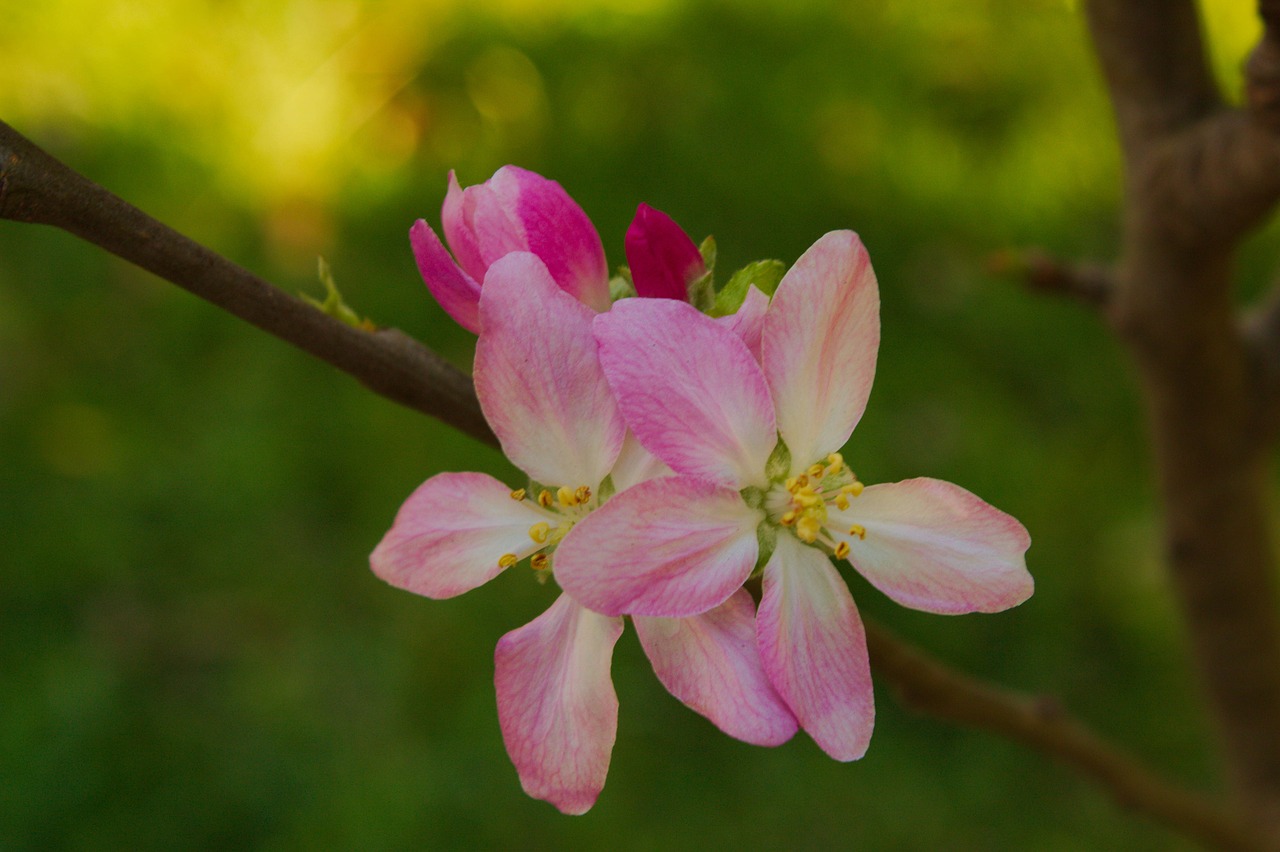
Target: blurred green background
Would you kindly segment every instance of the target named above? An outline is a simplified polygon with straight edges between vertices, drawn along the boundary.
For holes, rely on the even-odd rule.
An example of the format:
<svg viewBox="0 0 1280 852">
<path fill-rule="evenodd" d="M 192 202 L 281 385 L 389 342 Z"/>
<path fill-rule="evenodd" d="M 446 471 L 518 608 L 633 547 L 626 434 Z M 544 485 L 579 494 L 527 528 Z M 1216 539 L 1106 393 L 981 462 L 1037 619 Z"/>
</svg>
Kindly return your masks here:
<svg viewBox="0 0 1280 852">
<path fill-rule="evenodd" d="M 1161 567 L 1146 450 L 1131 375 L 1106 332 L 1075 306 L 1035 297 L 984 272 L 984 257 L 1003 247 L 1037 244 L 1068 256 L 1109 257 L 1114 249 L 1120 174 L 1111 121 L 1076 5 L 1063 0 L 791 1 L 785 11 L 761 0 L 387 0 L 383 2 L 51 0 L 2 4 L 0 116 L 124 198 L 290 290 L 317 293 L 315 255 L 328 257 L 349 302 L 379 323 L 403 327 L 466 368 L 473 342 L 432 303 L 415 271 L 405 232 L 419 215 L 437 223 L 449 167 L 468 185 L 512 161 L 559 180 L 596 221 L 612 264 L 623 263 L 622 234 L 640 200 L 672 213 L 695 238 L 715 234 L 725 272 L 761 256 L 791 261 L 825 230 L 854 227 L 869 247 L 883 288 L 883 345 L 872 403 L 846 454 L 867 483 L 927 474 L 959 482 L 1020 518 L 1032 532 L 1037 595 L 1009 614 L 944 618 L 897 608 L 856 577 L 849 580 L 861 609 L 964 671 L 1054 697 L 1187 784 L 1213 786 L 1215 762 Z M 881 688 L 876 735 L 866 759 L 846 766 L 827 760 L 806 737 L 766 750 L 732 741 L 663 692 L 631 635 L 619 642 L 613 673 L 622 708 L 609 783 L 592 813 L 573 819 L 523 795 L 500 740 L 490 679 L 495 639 L 541 612 L 554 592 L 515 573 L 454 601 L 432 602 L 386 587 L 368 572 L 367 556 L 415 485 L 438 470 L 481 469 L 518 481 L 497 453 L 364 391 L 350 379 L 172 287 L 58 231 L 2 222 L 0 238 L 0 849 L 944 848 L 975 849 L 1183 848 L 1183 840 L 1119 808 L 1072 774 L 1010 743 L 908 714 Z M 1256 28 L 1250 2 L 1220 0 L 1206 10 L 1214 63 L 1230 91 Z M 1274 230 L 1253 241 L 1243 264 L 1245 297 L 1265 283 L 1278 242 Z"/>
</svg>

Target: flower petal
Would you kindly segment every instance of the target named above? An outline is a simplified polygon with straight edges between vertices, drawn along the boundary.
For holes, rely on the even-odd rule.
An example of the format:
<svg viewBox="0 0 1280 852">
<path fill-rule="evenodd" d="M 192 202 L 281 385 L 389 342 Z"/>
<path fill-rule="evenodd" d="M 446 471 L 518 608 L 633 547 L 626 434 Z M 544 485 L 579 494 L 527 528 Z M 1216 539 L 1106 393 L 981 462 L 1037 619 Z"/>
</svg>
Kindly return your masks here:
<svg viewBox="0 0 1280 852">
<path fill-rule="evenodd" d="M 743 303 L 735 313 L 720 317 L 716 321 L 723 326 L 732 330 L 741 338 L 758 363 L 761 358 L 761 347 L 764 318 L 770 303 L 769 296 L 754 285 L 750 285 Z"/>
<path fill-rule="evenodd" d="M 763 374 L 741 338 L 686 303 L 663 299 L 626 299 L 595 320 L 602 365 L 628 423 L 642 444 L 678 472 L 740 487 L 765 484 L 765 464 L 777 441 L 773 408 Z"/>
<path fill-rule="evenodd" d="M 706 273 L 706 267 L 698 248 L 684 230 L 668 215 L 645 204 L 640 204 L 625 237 L 625 252 L 637 294 L 646 298 L 664 298 L 688 301 L 688 285 Z"/>
<path fill-rule="evenodd" d="M 476 208 L 479 197 L 487 192 L 483 185 L 462 189 L 459 185 L 454 171 L 450 170 L 448 177 L 448 188 L 442 207 L 442 230 L 461 268 L 475 281 L 482 282 L 491 261 L 510 251 L 523 250 L 526 245 L 515 222 L 508 223 L 507 227 L 495 232 L 491 229 L 485 236 L 490 256 L 487 260 L 475 229 Z"/>
<path fill-rule="evenodd" d="M 627 489 L 641 482 L 662 476 L 673 476 L 673 471 L 663 462 L 644 448 L 632 432 L 628 429 L 621 449 L 610 474 L 615 490 L 619 492 Z"/>
<path fill-rule="evenodd" d="M 588 486 L 594 490 L 613 465 L 625 436 L 625 425 L 598 360 L 596 343 L 591 331 L 593 312 L 557 287 L 539 258 L 521 251 L 494 262 L 486 278 L 480 303 L 483 332 L 477 343 L 474 374 L 481 408 L 501 443 L 504 453 L 535 480 L 551 485 Z"/>
<path fill-rule="evenodd" d="M 460 269 L 431 227 L 424 220 L 418 219 L 410 229 L 411 244 L 419 270 L 429 291 L 445 311 L 460 325 L 474 333 L 479 332 L 479 308 L 480 285 Z"/>
<path fill-rule="evenodd" d="M 757 632 L 763 664 L 773 684 L 819 747 L 834 759 L 847 762 L 864 756 L 874 725 L 874 701 L 864 629 L 846 585 L 823 553 L 785 532 L 779 534 L 776 549 L 763 574 L 763 594 L 757 618 Z"/>
<path fill-rule="evenodd" d="M 622 619 L 604 617 L 586 610 L 562 594 L 545 613 L 526 625 L 503 636 L 495 651 L 495 683 L 500 724 L 506 747 L 528 796 L 550 802 L 566 814 L 582 814 L 591 808 L 604 785 L 616 734 L 618 703 L 610 678 L 611 652 L 624 627 Z"/>
<path fill-rule="evenodd" d="M 791 452 L 794 474 L 843 445 L 863 414 L 873 381 L 880 334 L 878 289 L 869 258 L 858 236 L 850 231 L 835 231 L 822 236 L 784 276 L 775 293 L 764 323 L 762 363 L 777 408 L 779 430 Z"/>
<path fill-rule="evenodd" d="M 1017 520 L 955 484 L 935 479 L 921 478 L 870 486 L 843 511 L 831 512 L 830 533 L 850 546 L 849 562 L 870 582 L 896 602 L 915 609 L 944 614 L 1000 611 L 1022 603 L 1033 593 L 1033 580 L 1026 568 L 1024 555 L 1031 542 L 1027 532 Z M 854 523 L 865 527 L 865 538 L 847 532 Z"/>
<path fill-rule="evenodd" d="M 772 687 L 762 667 L 755 635 L 755 604 L 747 590 L 739 588 L 724 604 L 701 615 L 678 619 L 637 616 L 633 620 L 642 645 L 660 681 L 677 699 L 706 717 L 727 734 L 756 745 L 776 746 L 792 738 L 798 726 L 794 716 Z"/>
<path fill-rule="evenodd" d="M 563 589 L 586 607 L 608 615 L 632 614 L 677 617 L 705 612 L 724 602 L 748 578 L 758 555 L 756 529 L 764 514 L 747 506 L 735 490 L 687 477 L 668 477 L 646 481 L 615 496 L 574 526 L 555 552 L 553 566 L 556 579 Z"/>
<path fill-rule="evenodd" d="M 513 166 L 503 166 L 484 187 L 492 194 L 478 198 L 475 220 L 477 231 L 481 236 L 490 230 L 490 221 L 500 231 L 512 217 L 518 222 L 525 248 L 540 257 L 559 286 L 597 312 L 609 310 L 608 268 L 601 239 L 587 215 L 559 184 L 530 171 Z M 490 263 L 498 260 L 490 254 L 487 258 Z"/>
<path fill-rule="evenodd" d="M 404 502 L 392 526 L 370 556 L 373 573 L 392 585 L 434 599 L 449 598 L 478 587 L 503 571 L 497 561 L 509 552 L 522 559 L 542 547 L 531 540 L 528 529 L 548 517 L 530 503 L 511 499 L 511 489 L 493 477 L 478 473 L 442 473 L 427 480 Z"/>
</svg>

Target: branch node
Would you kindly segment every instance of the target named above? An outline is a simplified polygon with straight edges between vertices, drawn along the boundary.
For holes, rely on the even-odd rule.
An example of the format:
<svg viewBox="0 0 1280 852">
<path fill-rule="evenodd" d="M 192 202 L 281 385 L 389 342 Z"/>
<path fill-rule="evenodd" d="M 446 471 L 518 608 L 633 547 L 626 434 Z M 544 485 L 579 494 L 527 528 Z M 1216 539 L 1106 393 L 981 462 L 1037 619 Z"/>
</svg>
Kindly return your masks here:
<svg viewBox="0 0 1280 852">
<path fill-rule="evenodd" d="M 1108 267 L 1094 263 L 1068 263 L 1054 258 L 1041 249 L 1005 249 L 988 256 L 986 266 L 989 273 L 997 276 L 1020 278 L 1030 290 L 1041 293 L 1068 297 L 1094 309 L 1104 309 L 1111 301 L 1115 288 L 1114 275 Z"/>
</svg>

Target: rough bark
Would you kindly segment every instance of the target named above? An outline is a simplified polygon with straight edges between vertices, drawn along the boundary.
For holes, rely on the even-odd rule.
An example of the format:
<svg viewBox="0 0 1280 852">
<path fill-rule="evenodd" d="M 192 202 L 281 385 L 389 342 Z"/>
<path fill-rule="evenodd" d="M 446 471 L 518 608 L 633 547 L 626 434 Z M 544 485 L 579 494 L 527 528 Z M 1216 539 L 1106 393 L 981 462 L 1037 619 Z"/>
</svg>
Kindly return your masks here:
<svg viewBox="0 0 1280 852">
<path fill-rule="evenodd" d="M 1170 574 L 1237 800 L 1253 819 L 1280 841 L 1280 636 L 1271 527 L 1269 467 L 1274 429 L 1268 428 L 1275 395 L 1264 347 L 1266 321 L 1242 326 L 1232 290 L 1233 257 L 1243 237 L 1272 211 L 1280 192 L 1280 152 L 1264 80 L 1275 63 L 1259 60 L 1250 67 L 1256 87 L 1246 111 L 1225 108 L 1208 71 L 1196 10 L 1191 0 L 1090 0 L 1088 21 L 1113 102 L 1126 170 L 1122 249 L 1106 314 L 1136 363 L 1146 402 L 1155 468 L 1164 510 L 1164 540 Z M 1273 51 L 1268 37 L 1258 51 Z"/>
</svg>

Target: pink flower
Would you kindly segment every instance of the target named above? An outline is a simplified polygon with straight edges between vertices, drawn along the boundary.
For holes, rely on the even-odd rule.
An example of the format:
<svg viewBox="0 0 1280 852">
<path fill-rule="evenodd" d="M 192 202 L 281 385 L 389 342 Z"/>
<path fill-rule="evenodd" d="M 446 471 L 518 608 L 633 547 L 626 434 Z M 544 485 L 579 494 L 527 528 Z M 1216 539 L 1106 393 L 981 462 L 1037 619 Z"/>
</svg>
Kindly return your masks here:
<svg viewBox="0 0 1280 852">
<path fill-rule="evenodd" d="M 479 303 L 482 283 L 491 264 L 511 252 L 526 251 L 539 256 L 558 286 L 598 312 L 609 308 L 608 270 L 600 237 L 586 214 L 557 183 L 532 172 L 510 165 L 500 168 L 489 181 L 463 190 L 450 171 L 449 186 L 442 212 L 443 231 L 453 253 L 452 257 L 432 228 L 421 218 L 411 228 L 410 237 L 417 264 L 428 289 L 449 315 L 462 326 L 476 333 L 480 330 Z"/>
<path fill-rule="evenodd" d="M 579 526 L 557 554 L 559 583 L 575 598 L 600 613 L 682 617 L 713 608 L 735 593 L 763 561 L 763 592 L 755 632 L 769 680 L 819 746 L 837 760 L 854 760 L 864 755 L 873 725 L 873 698 L 864 632 L 852 598 L 828 556 L 843 558 L 886 595 L 906 606 L 936 613 L 994 612 L 1016 605 L 1031 595 L 1033 584 L 1023 558 L 1030 539 L 1020 523 L 957 486 L 929 478 L 863 487 L 836 451 L 846 442 L 864 410 L 871 387 L 879 338 L 878 291 L 866 251 L 856 235 L 845 230 L 824 235 L 784 276 L 765 314 L 758 361 L 736 333 L 681 302 L 627 299 L 594 321 L 601 362 L 628 424 L 643 445 L 680 475 L 640 484 L 613 499 Z M 612 571 L 594 570 L 603 561 Z"/>
<path fill-rule="evenodd" d="M 689 302 L 688 287 L 706 273 L 707 269 L 698 247 L 670 216 L 645 204 L 641 204 L 626 234 L 625 251 L 636 293 L 641 297 L 666 298 Z"/>
<path fill-rule="evenodd" d="M 614 490 L 670 472 L 630 437 L 600 365 L 592 332 L 593 310 L 562 291 L 540 259 L 520 251 L 496 261 L 488 271 L 478 305 L 483 329 L 476 346 L 475 381 L 480 403 L 507 456 L 542 487 L 512 490 L 492 477 L 477 473 L 444 473 L 431 478 L 411 495 L 371 557 L 372 570 L 392 585 L 433 598 L 448 598 L 475 588 L 525 559 L 544 581 L 555 574 L 558 550 L 574 540 L 576 526 Z M 526 792 L 571 814 L 591 808 L 604 784 L 616 731 L 618 704 L 610 679 L 611 652 L 624 627 L 622 618 L 596 614 L 562 593 L 543 615 L 502 637 L 495 652 L 495 682 L 502 735 Z M 754 639 L 754 602 L 741 589 L 694 618 L 637 617 L 633 623 L 660 680 L 672 694 L 734 736 L 758 744 L 777 744 L 791 737 L 798 725 L 766 678 Z M 614 566 L 598 560 L 595 570 L 612 571 Z"/>
</svg>

